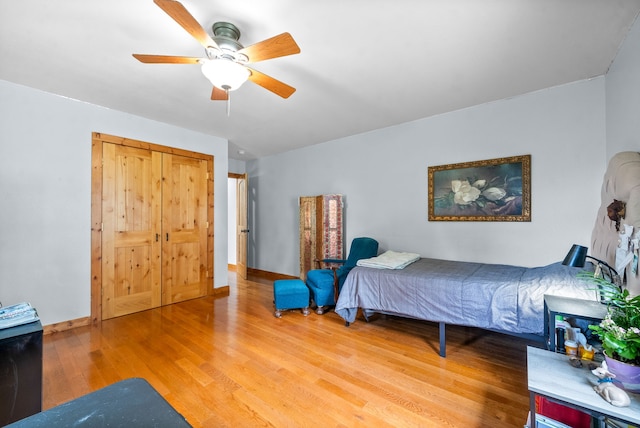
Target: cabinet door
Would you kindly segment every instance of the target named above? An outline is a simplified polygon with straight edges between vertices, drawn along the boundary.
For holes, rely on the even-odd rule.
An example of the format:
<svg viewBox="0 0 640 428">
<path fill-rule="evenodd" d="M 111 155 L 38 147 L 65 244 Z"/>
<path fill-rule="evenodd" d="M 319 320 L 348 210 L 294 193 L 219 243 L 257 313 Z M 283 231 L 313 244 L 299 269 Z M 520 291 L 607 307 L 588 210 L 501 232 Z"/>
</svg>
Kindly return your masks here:
<svg viewBox="0 0 640 428">
<path fill-rule="evenodd" d="M 322 196 L 307 196 L 299 198 L 299 222 L 300 244 L 300 278 L 304 281 L 309 270 L 316 269 L 319 267 L 315 261 L 323 258 L 322 255 L 322 230 L 321 226 L 322 212 Z"/>
<path fill-rule="evenodd" d="M 300 242 L 300 279 L 305 280 L 309 270 L 319 268 L 315 260 L 330 259 L 343 259 L 343 225 L 342 214 L 343 208 L 342 195 L 333 195 L 310 196 L 300 197 L 299 202 L 299 224 Z M 327 268 L 323 264 L 321 268 Z"/>
<path fill-rule="evenodd" d="M 102 301 L 103 319 L 119 316 L 160 306 L 161 302 L 160 260 L 161 182 L 162 154 L 153 151 L 112 144 L 103 144 L 103 187 L 102 216 L 103 222 L 102 245 Z"/>
<path fill-rule="evenodd" d="M 163 154 L 163 191 L 162 226 L 163 230 L 162 257 L 162 304 L 164 305 L 207 295 L 207 230 L 209 226 L 207 220 L 207 164 L 204 160 L 169 154 Z"/>
</svg>

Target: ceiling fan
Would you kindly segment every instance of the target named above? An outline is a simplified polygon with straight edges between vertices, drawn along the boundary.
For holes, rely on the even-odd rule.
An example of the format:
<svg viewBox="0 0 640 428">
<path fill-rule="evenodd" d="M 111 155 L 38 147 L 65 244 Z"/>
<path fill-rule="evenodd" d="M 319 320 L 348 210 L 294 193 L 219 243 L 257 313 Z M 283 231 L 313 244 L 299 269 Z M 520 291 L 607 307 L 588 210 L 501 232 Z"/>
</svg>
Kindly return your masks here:
<svg viewBox="0 0 640 428">
<path fill-rule="evenodd" d="M 211 96 L 211 100 L 229 100 L 229 92 L 240 87 L 246 80 L 250 81 L 284 98 L 288 98 L 296 89 L 278 80 L 247 66 L 247 64 L 299 53 L 300 49 L 290 34 L 286 32 L 244 48 L 238 41 L 240 37 L 240 32 L 236 26 L 227 22 L 217 22 L 212 25 L 213 38 L 207 33 L 180 2 L 173 0 L 153 0 L 159 7 L 181 26 L 205 48 L 206 58 L 158 55 L 132 54 L 136 59 L 143 63 L 152 64 L 200 64 L 204 75 L 212 82 L 213 88 Z"/>
</svg>

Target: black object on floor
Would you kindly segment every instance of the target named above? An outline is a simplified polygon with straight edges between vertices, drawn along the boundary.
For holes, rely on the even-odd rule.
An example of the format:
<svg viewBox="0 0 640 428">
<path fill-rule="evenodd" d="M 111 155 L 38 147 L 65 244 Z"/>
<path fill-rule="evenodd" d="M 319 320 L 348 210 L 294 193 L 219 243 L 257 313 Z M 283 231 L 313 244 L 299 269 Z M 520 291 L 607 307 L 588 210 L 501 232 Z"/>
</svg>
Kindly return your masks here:
<svg viewBox="0 0 640 428">
<path fill-rule="evenodd" d="M 180 414 L 145 380 L 141 378 L 131 378 L 116 383 L 66 403 L 18 421 L 8 426 L 12 428 L 55 427 L 145 427 L 170 428 L 191 427 L 184 417 Z"/>
</svg>

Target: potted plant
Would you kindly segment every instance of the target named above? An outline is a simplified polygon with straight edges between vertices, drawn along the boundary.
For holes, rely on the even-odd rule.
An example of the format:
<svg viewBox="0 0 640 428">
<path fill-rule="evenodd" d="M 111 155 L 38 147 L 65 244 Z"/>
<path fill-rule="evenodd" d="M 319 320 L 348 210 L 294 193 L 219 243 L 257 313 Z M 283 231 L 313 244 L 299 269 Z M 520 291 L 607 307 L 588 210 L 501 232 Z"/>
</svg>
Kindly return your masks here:
<svg viewBox="0 0 640 428">
<path fill-rule="evenodd" d="M 597 325 L 592 325 L 588 327 L 600 338 L 609 369 L 629 392 L 640 392 L 640 296 L 631 296 L 628 291 L 602 278 L 594 276 L 594 272 L 582 272 L 578 275 L 583 279 L 597 286 L 604 304 L 608 306 L 607 316 Z M 630 376 L 626 374 L 627 370 L 633 372 Z"/>
</svg>

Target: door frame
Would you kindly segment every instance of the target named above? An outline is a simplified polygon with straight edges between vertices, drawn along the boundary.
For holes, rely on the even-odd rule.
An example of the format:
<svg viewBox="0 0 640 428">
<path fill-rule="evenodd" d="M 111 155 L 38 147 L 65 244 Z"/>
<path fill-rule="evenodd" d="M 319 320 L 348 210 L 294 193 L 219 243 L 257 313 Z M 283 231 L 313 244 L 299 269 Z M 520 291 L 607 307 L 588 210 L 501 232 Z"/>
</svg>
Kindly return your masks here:
<svg viewBox="0 0 640 428">
<path fill-rule="evenodd" d="M 228 178 L 236 180 L 236 213 L 235 225 L 236 253 L 236 273 L 243 279 L 247 280 L 247 265 L 248 249 L 247 242 L 245 242 L 244 249 L 245 249 L 244 254 L 241 254 L 241 248 L 243 248 L 240 241 L 243 239 L 248 242 L 248 235 L 249 231 L 248 226 L 248 173 L 234 173 L 228 172 Z M 243 195 L 240 194 L 239 187 L 240 180 L 244 180 L 244 185 L 245 191 Z M 241 225 L 240 219 L 243 215 L 245 225 Z M 244 212 L 240 212 L 240 207 L 244 206 Z M 244 204 L 241 203 L 241 198 L 244 198 Z M 245 231 L 240 230 L 241 226 L 245 228 Z M 238 262 L 242 259 L 244 264 Z"/>
<path fill-rule="evenodd" d="M 103 144 L 106 143 L 138 148 L 165 153 L 173 154 L 205 160 L 207 164 L 207 217 L 209 224 L 207 235 L 207 255 L 206 259 L 207 267 L 208 295 L 214 295 L 213 281 L 214 275 L 214 156 L 186 150 L 105 134 L 92 132 L 91 173 L 91 306 L 90 324 L 97 325 L 102 322 L 102 271 L 101 267 L 102 253 L 102 208 Z"/>
</svg>

